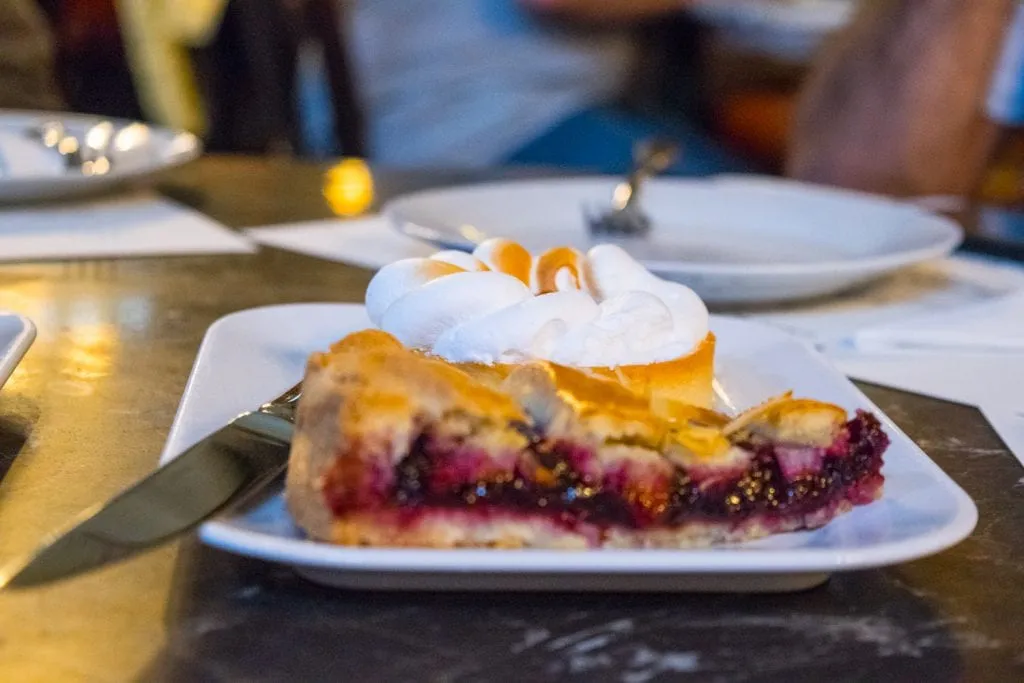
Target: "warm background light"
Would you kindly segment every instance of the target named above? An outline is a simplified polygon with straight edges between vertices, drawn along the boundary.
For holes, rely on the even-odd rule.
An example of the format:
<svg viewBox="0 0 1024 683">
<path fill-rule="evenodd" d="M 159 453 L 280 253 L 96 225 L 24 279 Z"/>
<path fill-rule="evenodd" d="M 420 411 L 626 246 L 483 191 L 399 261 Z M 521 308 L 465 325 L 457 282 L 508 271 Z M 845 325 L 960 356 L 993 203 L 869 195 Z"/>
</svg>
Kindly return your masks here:
<svg viewBox="0 0 1024 683">
<path fill-rule="evenodd" d="M 329 169 L 325 177 L 323 193 L 332 210 L 340 216 L 354 216 L 364 213 L 374 201 L 374 185 L 371 171 L 364 160 L 356 158 L 346 158 Z"/>
</svg>

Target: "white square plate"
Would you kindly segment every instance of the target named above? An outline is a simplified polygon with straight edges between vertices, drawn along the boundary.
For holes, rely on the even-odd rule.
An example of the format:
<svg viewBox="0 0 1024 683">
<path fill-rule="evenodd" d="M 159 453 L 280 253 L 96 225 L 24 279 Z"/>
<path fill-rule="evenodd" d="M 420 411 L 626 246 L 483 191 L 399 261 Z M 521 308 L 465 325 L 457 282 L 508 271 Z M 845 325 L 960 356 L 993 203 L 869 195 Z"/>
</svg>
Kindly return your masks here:
<svg viewBox="0 0 1024 683">
<path fill-rule="evenodd" d="M 36 337 L 36 329 L 30 320 L 20 315 L 8 312 L 0 311 L 0 388 L 6 382 Z"/>
<path fill-rule="evenodd" d="M 773 328 L 717 316 L 711 324 L 718 338 L 716 372 L 725 402 L 740 410 L 791 388 L 799 395 L 835 402 L 852 412 L 860 407 L 878 413 L 893 441 L 885 459 L 886 493 L 880 501 L 861 507 L 818 530 L 785 534 L 749 543 L 699 550 L 600 550 L 590 551 L 377 549 L 335 546 L 306 540 L 287 515 L 280 495 L 243 515 L 209 521 L 199 529 L 202 541 L 229 551 L 292 565 L 309 578 L 334 585 L 382 589 L 677 590 L 785 591 L 806 588 L 822 582 L 833 572 L 891 565 L 938 552 L 967 537 L 978 520 L 972 500 L 858 390 L 809 348 Z M 370 326 L 362 306 L 341 304 L 301 304 L 254 309 L 228 315 L 208 329 L 161 460 L 167 461 L 238 414 L 280 393 L 300 379 L 308 353 L 321 349 L 350 332 Z"/>
</svg>

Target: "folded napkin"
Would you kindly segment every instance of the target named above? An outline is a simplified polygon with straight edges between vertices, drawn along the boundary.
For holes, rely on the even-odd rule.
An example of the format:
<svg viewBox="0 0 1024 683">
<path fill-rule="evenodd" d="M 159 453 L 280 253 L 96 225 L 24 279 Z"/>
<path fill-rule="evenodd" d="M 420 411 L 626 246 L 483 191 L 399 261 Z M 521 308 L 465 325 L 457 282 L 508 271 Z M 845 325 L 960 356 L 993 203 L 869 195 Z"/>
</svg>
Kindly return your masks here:
<svg viewBox="0 0 1024 683">
<path fill-rule="evenodd" d="M 792 304 L 781 310 L 753 313 L 750 317 L 781 328 L 816 345 L 826 352 L 854 348 L 865 353 L 929 348 L 938 349 L 1024 349 L 1019 343 L 1024 325 L 1024 268 L 980 256 L 957 256 L 903 270 L 887 278 L 851 293 L 806 304 Z"/>
<path fill-rule="evenodd" d="M 793 305 L 784 310 L 754 314 L 750 316 L 782 329 L 817 346 L 844 374 L 856 379 L 970 405 L 1021 405 L 1024 400 L 1024 279 L 1024 268 L 986 257 L 960 255 L 908 269 L 858 291 L 819 302 Z"/>
<path fill-rule="evenodd" d="M 203 215 L 169 200 L 152 194 L 144 194 L 56 206 L 22 208 L 0 211 L 0 261 L 8 262 L 200 254 L 253 253 L 256 248 L 244 237 Z"/>
<path fill-rule="evenodd" d="M 1017 405 L 1024 402 L 1024 353 L 1002 353 L 953 351 L 876 354 L 859 352 L 853 349 L 846 351 L 835 351 L 826 354 L 833 364 L 848 376 L 856 379 L 970 405 Z"/>
<path fill-rule="evenodd" d="M 371 269 L 377 269 L 399 259 L 428 256 L 438 250 L 434 247 L 396 232 L 384 217 L 373 216 L 364 218 L 341 220 L 336 219 L 247 229 L 245 233 L 252 239 L 261 244 L 333 261 L 343 262 Z"/>
<path fill-rule="evenodd" d="M 866 351 L 960 349 L 993 351 L 1024 351 L 1024 291 L 1018 291 L 977 304 L 950 308 L 925 315 L 912 316 L 909 320 L 881 325 L 858 330 L 853 337 L 854 344 L 859 350 Z"/>
</svg>

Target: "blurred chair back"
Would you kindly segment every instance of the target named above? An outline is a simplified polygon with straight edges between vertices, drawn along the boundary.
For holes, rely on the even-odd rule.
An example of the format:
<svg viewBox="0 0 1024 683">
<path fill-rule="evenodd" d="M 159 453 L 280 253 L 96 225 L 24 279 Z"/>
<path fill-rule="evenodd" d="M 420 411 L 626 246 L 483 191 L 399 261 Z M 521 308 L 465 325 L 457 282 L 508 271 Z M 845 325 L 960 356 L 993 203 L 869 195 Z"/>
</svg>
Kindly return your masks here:
<svg viewBox="0 0 1024 683">
<path fill-rule="evenodd" d="M 206 46 L 193 50 L 193 56 L 201 96 L 206 104 L 208 125 L 207 144 L 211 150 L 220 151 L 303 153 L 296 94 L 296 80 L 299 50 L 305 48 L 319 50 L 325 68 L 338 151 L 350 156 L 362 156 L 365 150 L 362 118 L 342 29 L 341 9 L 336 0 L 307 0 L 303 2 L 230 0 L 215 38 Z"/>
<path fill-rule="evenodd" d="M 104 116 L 139 118 L 142 114 L 125 57 L 114 0 L 38 0 L 38 4 L 49 21 L 54 42 L 55 74 L 66 109 L 73 111 Z"/>
<path fill-rule="evenodd" d="M 350 51 L 346 43 L 347 16 L 345 10 L 347 3 L 343 0 L 308 0 L 306 22 L 308 35 L 321 49 L 332 100 L 333 117 L 336 139 L 340 145 L 340 152 L 348 156 L 365 157 L 367 150 L 365 120 L 358 92 Z"/>
<path fill-rule="evenodd" d="M 293 104 L 294 77 L 301 26 L 299 19 L 278 0 L 262 1 L 230 0 L 224 9 L 217 31 L 209 42 L 191 50 L 196 86 L 205 110 L 205 143 L 210 150 L 253 153 L 288 152 L 299 148 L 295 124 L 296 117 Z"/>
<path fill-rule="evenodd" d="M 306 154 L 303 144 L 297 100 L 297 72 L 300 54 L 317 51 L 322 62 L 338 148 L 329 151 L 355 156 L 364 153 L 362 119 L 342 32 L 342 7 L 334 0 L 180 0 L 181 4 L 155 4 L 148 0 L 119 0 L 118 9 L 136 86 L 148 118 L 164 125 L 186 128 L 201 135 L 210 151 L 258 153 L 287 152 Z"/>
</svg>

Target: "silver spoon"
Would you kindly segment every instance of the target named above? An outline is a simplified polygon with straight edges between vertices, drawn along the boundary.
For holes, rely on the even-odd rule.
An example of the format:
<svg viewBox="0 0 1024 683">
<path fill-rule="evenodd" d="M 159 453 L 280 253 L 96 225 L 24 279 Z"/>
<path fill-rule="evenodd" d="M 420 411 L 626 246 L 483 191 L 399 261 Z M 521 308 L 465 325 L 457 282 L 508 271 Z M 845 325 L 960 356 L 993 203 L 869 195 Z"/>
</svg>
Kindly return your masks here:
<svg viewBox="0 0 1024 683">
<path fill-rule="evenodd" d="M 610 209 L 598 212 L 584 210 L 585 218 L 591 235 L 597 237 L 642 237 L 650 231 L 651 221 L 639 205 L 640 189 L 644 181 L 668 168 L 678 157 L 680 149 L 679 144 L 671 139 L 655 138 L 638 143 L 634 150 L 634 167 L 625 181 L 618 184 L 614 189 Z"/>
</svg>

